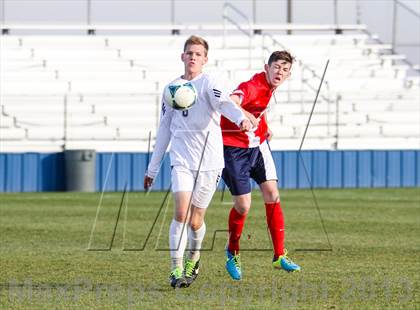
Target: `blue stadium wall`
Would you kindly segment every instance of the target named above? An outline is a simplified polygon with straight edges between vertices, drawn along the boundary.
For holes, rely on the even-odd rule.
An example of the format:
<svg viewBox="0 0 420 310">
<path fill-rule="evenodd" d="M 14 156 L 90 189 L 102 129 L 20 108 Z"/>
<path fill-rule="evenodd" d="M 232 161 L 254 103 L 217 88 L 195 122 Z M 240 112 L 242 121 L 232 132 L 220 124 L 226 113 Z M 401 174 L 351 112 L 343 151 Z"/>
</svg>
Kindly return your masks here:
<svg viewBox="0 0 420 310">
<path fill-rule="evenodd" d="M 383 150 L 349 151 L 302 151 L 299 156 L 298 151 L 279 151 L 273 152 L 279 178 L 279 187 L 288 189 L 309 188 L 310 184 L 306 175 L 306 170 L 314 188 L 360 188 L 383 187 L 420 187 L 420 150 Z M 24 192 L 65 191 L 65 165 L 63 153 L 0 153 L 0 192 Z M 139 191 L 143 189 L 143 178 L 148 156 L 144 153 L 98 153 L 96 160 L 96 190 L 121 191 L 127 182 L 129 190 Z M 166 190 L 170 183 L 170 170 L 169 161 L 167 156 L 155 184 L 155 190 Z M 108 169 L 109 173 L 106 183 L 105 181 Z"/>
</svg>

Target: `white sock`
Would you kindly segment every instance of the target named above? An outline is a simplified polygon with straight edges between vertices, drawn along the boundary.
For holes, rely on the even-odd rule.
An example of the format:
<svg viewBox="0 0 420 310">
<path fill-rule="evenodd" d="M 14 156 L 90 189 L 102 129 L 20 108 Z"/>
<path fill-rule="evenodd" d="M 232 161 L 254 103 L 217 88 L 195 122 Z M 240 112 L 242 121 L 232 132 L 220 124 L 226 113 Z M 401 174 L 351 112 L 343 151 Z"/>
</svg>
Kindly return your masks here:
<svg viewBox="0 0 420 310">
<path fill-rule="evenodd" d="M 187 242 L 187 229 L 188 225 L 186 222 L 184 228 L 184 223 L 176 221 L 177 220 L 173 219 L 170 225 L 169 234 L 169 242 L 171 261 L 171 270 L 177 267 L 183 268 L 183 257 Z"/>
<path fill-rule="evenodd" d="M 203 240 L 206 232 L 206 226 L 204 222 L 203 222 L 202 226 L 197 230 L 196 231 L 192 230 L 190 226 L 188 226 L 188 241 L 189 255 L 189 259 L 193 260 L 195 263 L 200 257 L 200 251 L 202 243 Z"/>
</svg>

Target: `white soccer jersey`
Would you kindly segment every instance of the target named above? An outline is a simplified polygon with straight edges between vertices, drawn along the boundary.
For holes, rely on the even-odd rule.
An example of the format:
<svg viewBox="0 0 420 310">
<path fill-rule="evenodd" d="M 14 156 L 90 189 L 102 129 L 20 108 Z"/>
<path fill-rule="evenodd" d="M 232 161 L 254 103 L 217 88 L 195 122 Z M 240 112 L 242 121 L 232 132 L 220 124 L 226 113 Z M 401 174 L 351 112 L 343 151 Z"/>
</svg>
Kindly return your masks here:
<svg viewBox="0 0 420 310">
<path fill-rule="evenodd" d="M 238 125 L 243 121 L 246 117 L 241 110 L 229 97 L 229 92 L 224 89 L 219 81 L 213 77 L 207 74 L 202 73 L 189 82 L 194 85 L 197 91 L 197 102 L 189 109 L 185 111 L 174 110 L 171 106 L 162 99 L 162 109 L 160 123 L 155 147 L 147 172 L 148 177 L 155 178 L 159 170 L 161 161 L 170 142 L 170 158 L 172 166 L 180 165 L 192 170 L 206 171 L 220 169 L 224 168 L 223 145 L 220 124 L 220 116 L 221 114 Z"/>
</svg>

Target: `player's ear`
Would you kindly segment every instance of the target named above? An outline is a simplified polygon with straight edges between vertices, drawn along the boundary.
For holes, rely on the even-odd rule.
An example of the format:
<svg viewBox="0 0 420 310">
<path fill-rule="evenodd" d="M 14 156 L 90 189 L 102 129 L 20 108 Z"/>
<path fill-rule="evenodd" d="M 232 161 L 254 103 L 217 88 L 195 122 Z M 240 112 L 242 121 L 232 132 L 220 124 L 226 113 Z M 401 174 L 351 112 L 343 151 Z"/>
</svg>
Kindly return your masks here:
<svg viewBox="0 0 420 310">
<path fill-rule="evenodd" d="M 184 62 L 184 59 L 185 53 L 182 53 L 181 56 L 181 61 Z"/>
<path fill-rule="evenodd" d="M 267 72 L 269 72 L 269 65 L 267 64 L 264 65 L 264 70 Z"/>
<path fill-rule="evenodd" d="M 208 57 L 206 54 L 204 58 L 203 64 L 206 64 L 208 61 Z"/>
</svg>

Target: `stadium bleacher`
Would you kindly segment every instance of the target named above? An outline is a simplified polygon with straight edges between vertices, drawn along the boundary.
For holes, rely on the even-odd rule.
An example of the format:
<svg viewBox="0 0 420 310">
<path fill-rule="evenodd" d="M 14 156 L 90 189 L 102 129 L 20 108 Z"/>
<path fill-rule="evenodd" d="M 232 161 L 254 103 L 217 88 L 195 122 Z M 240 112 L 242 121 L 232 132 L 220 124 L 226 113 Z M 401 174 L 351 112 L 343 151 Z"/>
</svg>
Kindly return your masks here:
<svg viewBox="0 0 420 310">
<path fill-rule="evenodd" d="M 1 39 L 0 133 L 1 152 L 23 151 L 59 151 L 65 148 L 88 146 L 99 151 L 147 151 L 149 132 L 155 137 L 160 110 L 160 97 L 164 86 L 182 72 L 182 64 L 179 59 L 182 47 L 187 35 L 139 35 L 127 36 L 97 35 L 93 36 L 73 35 L 51 36 L 33 35 L 29 36 L 3 35 Z M 207 72 L 218 74 L 225 78 L 230 88 L 261 70 L 266 59 L 273 50 L 287 48 L 298 60 L 294 66 L 291 79 L 277 90 L 268 115 L 274 134 L 272 145 L 274 149 L 297 149 L 305 129 L 326 60 L 330 61 L 325 81 L 312 117 L 303 149 L 347 149 L 358 148 L 381 149 L 385 148 L 416 149 L 420 144 L 420 79 L 408 75 L 409 66 L 403 63 L 404 55 L 392 54 L 390 45 L 374 43 L 368 34 L 355 32 L 349 34 L 261 35 L 254 35 L 250 50 L 248 40 L 242 35 L 229 35 L 228 40 L 222 35 L 205 36 L 210 45 L 209 62 L 206 66 Z"/>
</svg>

